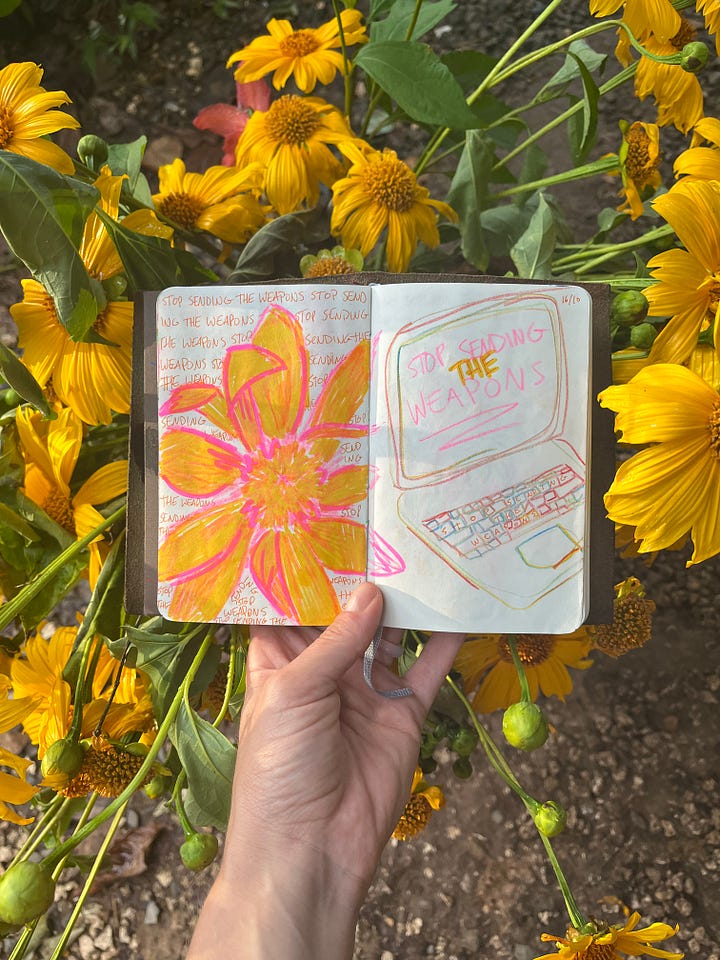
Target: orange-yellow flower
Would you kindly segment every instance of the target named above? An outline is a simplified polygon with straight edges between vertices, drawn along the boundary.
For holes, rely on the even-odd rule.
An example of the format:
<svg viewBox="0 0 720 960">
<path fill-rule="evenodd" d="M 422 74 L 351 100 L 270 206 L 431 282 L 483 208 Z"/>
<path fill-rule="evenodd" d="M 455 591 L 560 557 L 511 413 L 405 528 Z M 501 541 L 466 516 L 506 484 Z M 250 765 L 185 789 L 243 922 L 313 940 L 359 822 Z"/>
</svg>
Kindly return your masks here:
<svg viewBox="0 0 720 960">
<path fill-rule="evenodd" d="M 65 151 L 48 139 L 47 135 L 62 129 L 73 129 L 79 127 L 79 121 L 55 107 L 71 102 L 67 94 L 62 91 L 46 91 L 40 84 L 44 70 L 33 62 L 9 63 L 0 70 L 0 149 L 16 153 L 52 167 L 62 173 L 70 174 L 74 173 L 74 164 Z"/>
<path fill-rule="evenodd" d="M 262 167 L 258 164 L 251 164 L 243 167 L 219 165 L 210 167 L 202 173 L 187 172 L 183 161 L 177 157 L 171 164 L 159 168 L 159 191 L 152 199 L 157 210 L 171 221 L 189 231 L 204 230 L 231 244 L 245 242 L 265 223 L 265 212 L 258 199 L 262 176 Z"/>
<path fill-rule="evenodd" d="M 648 193 L 652 193 L 661 184 L 661 176 L 658 168 L 660 163 L 659 130 L 657 125 L 637 121 L 630 124 L 624 124 L 623 141 L 619 154 L 625 201 L 618 209 L 622 212 L 628 212 L 633 221 L 643 214 L 643 199 Z"/>
<path fill-rule="evenodd" d="M 635 92 L 640 101 L 651 95 L 658 108 L 657 121 L 659 126 L 673 125 L 684 134 L 690 131 L 703 116 L 703 92 L 697 77 L 692 73 L 685 71 L 681 65 L 662 63 L 643 56 L 638 64 L 635 80 Z M 676 54 L 693 39 L 694 31 L 688 21 L 681 17 L 681 24 L 677 34 L 666 40 L 662 40 L 654 33 L 643 40 L 645 46 L 653 55 L 670 56 Z"/>
<path fill-rule="evenodd" d="M 479 712 L 486 713 L 505 708 L 520 700 L 521 692 L 518 678 L 507 639 L 504 635 L 480 635 L 470 638 L 463 644 L 453 666 L 461 673 L 465 688 L 471 696 L 472 705 Z M 517 650 L 525 671 L 532 699 L 536 699 L 540 690 L 546 696 L 556 696 L 563 701 L 572 689 L 572 679 L 567 668 L 586 669 L 593 664 L 586 656 L 592 644 L 584 628 L 568 636 L 540 635 L 519 635 L 516 639 Z"/>
<path fill-rule="evenodd" d="M 237 583 L 249 572 L 255 584 L 280 615 L 302 624 L 328 624 L 339 611 L 339 603 L 326 570 L 360 574 L 366 571 L 366 526 L 342 515 L 345 509 L 367 497 L 368 466 L 346 466 L 337 458 L 342 437 L 364 437 L 367 427 L 350 422 L 365 399 L 369 375 L 369 343 L 363 340 L 333 369 L 313 407 L 309 409 L 309 360 L 300 323 L 291 313 L 275 305 L 264 312 L 250 343 L 229 348 L 225 357 L 221 388 L 211 383 L 191 383 L 175 390 L 161 409 L 161 417 L 197 409 L 223 432 L 169 426 L 164 432 L 160 450 L 160 475 L 172 490 L 185 497 L 208 502 L 172 527 L 161 543 L 158 556 L 159 580 L 174 587 L 167 611 L 172 618 L 191 621 L 216 621 Z"/>
<path fill-rule="evenodd" d="M 419 241 L 432 248 L 439 244 L 437 212 L 455 222 L 457 214 L 447 203 L 431 198 L 428 190 L 418 184 L 414 173 L 405 162 L 399 160 L 395 151 L 388 149 L 381 151 L 363 149 L 348 142 L 340 147 L 348 156 L 352 164 L 346 175 L 333 185 L 333 209 L 330 233 L 340 238 L 345 247 L 358 248 L 364 257 L 373 249 L 383 233 L 387 230 L 387 265 L 391 272 L 402 272 L 406 270 Z"/>
<path fill-rule="evenodd" d="M 651 204 L 669 223 L 686 249 L 673 249 L 657 254 L 647 264 L 656 283 L 642 291 L 650 304 L 649 316 L 670 318 L 653 343 L 650 353 L 651 362 L 684 362 L 696 344 L 699 332 L 716 321 L 720 301 L 720 186 L 717 182 L 691 179 L 683 179 L 674 185 L 671 190 L 655 199 Z"/>
<path fill-rule="evenodd" d="M 16 413 L 16 422 L 25 463 L 24 492 L 56 522 L 74 537 L 80 540 L 101 523 L 103 518 L 96 507 L 120 496 L 127 490 L 127 460 L 117 461 L 101 466 L 73 494 L 71 483 L 83 439 L 83 425 L 70 408 L 61 408 L 55 420 L 45 420 L 39 412 L 21 406 Z M 90 586 L 94 587 L 109 549 L 101 534 L 88 548 L 90 556 L 88 574 Z"/>
<path fill-rule="evenodd" d="M 402 814 L 392 834 L 392 838 L 402 841 L 412 839 L 424 830 L 429 822 L 433 812 L 438 810 L 444 805 L 445 801 L 442 789 L 437 786 L 430 785 L 424 780 L 421 768 L 417 767 L 414 773 L 410 796 L 406 803 Z"/>
<path fill-rule="evenodd" d="M 32 761 L 14 754 L 0 746 L 0 767 L 7 767 L 17 775 L 0 770 L 0 820 L 8 821 L 20 825 L 26 825 L 33 822 L 33 817 L 26 818 L 21 816 L 7 804 L 21 805 L 27 802 L 38 792 L 39 788 L 27 782 L 25 776 Z"/>
<path fill-rule="evenodd" d="M 689 148 L 681 152 L 676 158 L 673 169 L 676 177 L 693 177 L 699 179 L 720 180 L 720 120 L 713 117 L 702 117 L 694 127 L 691 144 Z"/>
<path fill-rule="evenodd" d="M 88 424 L 109 423 L 114 412 L 127 413 L 130 407 L 130 387 L 133 304 L 128 300 L 109 300 L 98 316 L 92 328 L 108 342 L 74 342 L 59 319 L 52 298 L 40 283 L 29 278 L 22 281 L 24 300 L 10 307 L 10 312 L 18 328 L 18 345 L 23 351 L 22 360 L 42 387 L 46 388 Z M 112 241 L 99 216 L 93 212 L 86 221 L 79 252 L 90 276 L 101 283 L 122 273 L 124 268 Z M 107 167 L 95 183 L 100 192 L 102 209 L 113 219 L 117 219 L 122 178 L 111 175 Z M 173 230 L 160 224 L 153 211 L 139 210 L 124 218 L 123 225 L 140 233 L 169 238 Z"/>
<path fill-rule="evenodd" d="M 646 447 L 621 464 L 605 499 L 608 516 L 617 523 L 635 527 L 634 539 L 639 543 L 639 552 L 646 553 L 671 547 L 689 532 L 694 542 L 694 551 L 688 565 L 700 562 L 720 552 L 720 397 L 717 391 L 686 367 L 675 364 L 652 364 L 640 371 L 628 384 L 609 387 L 599 395 L 600 404 L 616 412 L 616 430 L 622 433 L 622 442 Z"/>
<path fill-rule="evenodd" d="M 695 8 L 697 12 L 704 15 L 705 27 L 710 34 L 715 35 L 716 47 L 716 51 L 720 57 L 720 0 L 696 0 Z"/>
<path fill-rule="evenodd" d="M 598 17 L 609 16 L 614 14 L 623 6 L 622 18 L 637 39 L 644 40 L 651 31 L 662 40 L 668 40 L 678 32 L 680 25 L 680 16 L 674 8 L 669 0 L 590 0 L 589 10 L 592 15 Z M 620 37 L 625 36 L 623 30 Z"/>
<path fill-rule="evenodd" d="M 262 163 L 264 170 L 263 186 L 269 202 L 278 213 L 283 214 L 299 209 L 303 204 L 313 207 L 318 200 L 320 183 L 331 186 L 342 174 L 343 166 L 331 148 L 354 137 L 339 109 L 319 98 L 284 95 L 274 102 L 267 111 L 256 110 L 249 119 L 236 147 L 236 163 L 240 166 L 255 162 Z"/>
<path fill-rule="evenodd" d="M 336 18 L 315 29 L 294 30 L 290 22 L 273 18 L 267 25 L 268 34 L 254 39 L 250 44 L 235 52 L 227 61 L 227 67 L 241 61 L 234 75 L 237 81 L 252 81 L 273 73 L 272 83 L 276 89 L 283 88 L 292 75 L 299 89 L 305 93 L 310 93 L 318 82 L 324 85 L 330 84 L 338 71 L 343 71 L 343 58 L 339 50 L 341 46 L 340 29 Z M 357 9 L 344 9 L 340 16 L 345 47 L 367 42 L 368 37 L 361 23 L 362 14 Z"/>
<path fill-rule="evenodd" d="M 622 955 L 635 956 L 647 955 L 665 960 L 682 960 L 684 955 L 660 949 L 652 945 L 674 936 L 678 930 L 678 926 L 672 927 L 664 923 L 656 922 L 647 927 L 635 929 L 640 919 L 639 913 L 633 912 L 624 923 L 599 929 L 592 933 L 581 933 L 573 927 L 569 927 L 565 937 L 544 933 L 540 936 L 543 941 L 556 943 L 557 952 L 542 955 L 534 960 L 622 960 Z"/>
</svg>

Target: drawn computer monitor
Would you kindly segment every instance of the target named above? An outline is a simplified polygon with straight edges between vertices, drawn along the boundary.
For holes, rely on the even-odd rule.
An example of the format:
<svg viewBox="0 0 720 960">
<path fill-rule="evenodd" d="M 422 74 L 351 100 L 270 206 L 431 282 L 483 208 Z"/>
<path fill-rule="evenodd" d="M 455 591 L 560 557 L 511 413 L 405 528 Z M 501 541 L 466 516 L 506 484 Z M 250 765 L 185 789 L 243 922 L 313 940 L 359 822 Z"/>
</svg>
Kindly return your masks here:
<svg viewBox="0 0 720 960">
<path fill-rule="evenodd" d="M 385 358 L 385 387 L 399 517 L 408 529 L 469 583 L 516 609 L 525 609 L 573 576 L 582 576 L 586 521 L 585 465 L 588 417 L 587 375 L 575 375 L 569 396 L 568 353 L 561 307 L 567 288 L 547 288 L 481 300 L 407 324 L 394 337 Z M 588 370 L 588 339 L 580 340 L 585 355 L 570 359 Z M 581 288 L 572 288 L 577 317 L 577 297 L 585 298 L 589 318 L 589 297 Z"/>
</svg>

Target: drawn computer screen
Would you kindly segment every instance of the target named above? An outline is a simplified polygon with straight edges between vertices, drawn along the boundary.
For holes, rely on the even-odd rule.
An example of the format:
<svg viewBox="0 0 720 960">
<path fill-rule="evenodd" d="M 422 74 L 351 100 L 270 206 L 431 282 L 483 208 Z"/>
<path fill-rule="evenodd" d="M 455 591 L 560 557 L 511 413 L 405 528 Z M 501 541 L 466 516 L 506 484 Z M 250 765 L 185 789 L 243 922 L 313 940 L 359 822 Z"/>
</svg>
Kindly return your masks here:
<svg viewBox="0 0 720 960">
<path fill-rule="evenodd" d="M 396 483 L 400 489 L 436 483 L 503 456 L 533 446 L 562 432 L 566 403 L 566 364 L 557 306 L 552 296 L 529 293 L 521 295 L 481 301 L 410 323 L 398 332 L 387 354 L 386 373 L 389 424 L 395 455 Z"/>
</svg>

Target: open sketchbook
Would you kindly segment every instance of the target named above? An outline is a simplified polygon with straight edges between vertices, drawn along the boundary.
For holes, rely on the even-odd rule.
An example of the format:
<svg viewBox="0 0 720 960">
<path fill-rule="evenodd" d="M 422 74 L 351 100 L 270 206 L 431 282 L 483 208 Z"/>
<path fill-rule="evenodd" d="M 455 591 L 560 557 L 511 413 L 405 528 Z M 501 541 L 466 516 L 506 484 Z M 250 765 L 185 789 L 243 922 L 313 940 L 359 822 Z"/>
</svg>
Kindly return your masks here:
<svg viewBox="0 0 720 960">
<path fill-rule="evenodd" d="M 569 633 L 587 619 L 592 585 L 595 620 L 609 619 L 611 528 L 602 520 L 601 494 L 612 466 L 611 428 L 596 410 L 598 325 L 607 324 L 607 298 L 584 286 L 454 277 L 451 282 L 411 278 L 412 282 L 304 282 L 167 289 L 144 300 L 156 328 L 147 332 L 142 409 L 135 407 L 135 447 L 144 496 L 142 606 L 169 619 L 243 623 L 327 623 L 359 582 L 371 579 L 384 590 L 386 626 L 484 632 Z M 138 450 L 137 420 L 143 422 L 142 451 Z M 605 447 L 596 466 L 601 433 Z"/>
</svg>

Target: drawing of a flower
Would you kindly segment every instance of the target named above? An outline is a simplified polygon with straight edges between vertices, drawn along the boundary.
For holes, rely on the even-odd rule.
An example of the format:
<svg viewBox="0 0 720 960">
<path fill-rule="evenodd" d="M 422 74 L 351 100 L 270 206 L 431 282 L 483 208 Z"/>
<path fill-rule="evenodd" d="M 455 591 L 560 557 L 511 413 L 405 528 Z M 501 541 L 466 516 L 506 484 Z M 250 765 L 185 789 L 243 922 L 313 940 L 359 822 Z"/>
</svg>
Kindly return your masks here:
<svg viewBox="0 0 720 960">
<path fill-rule="evenodd" d="M 166 429 L 160 444 L 160 475 L 170 488 L 183 496 L 208 502 L 172 527 L 158 549 L 158 579 L 174 586 L 168 614 L 179 621 L 214 621 L 241 579 L 249 573 L 261 592 L 281 615 L 303 624 L 327 624 L 339 612 L 339 603 L 327 571 L 345 574 L 365 574 L 367 541 L 365 525 L 341 515 L 343 511 L 367 497 L 368 465 L 346 465 L 339 454 L 341 442 L 366 436 L 367 426 L 350 422 L 363 404 L 369 381 L 369 341 L 361 341 L 333 370 L 312 407 L 309 395 L 309 358 L 297 317 L 277 305 L 264 312 L 250 343 L 231 346 L 225 354 L 221 388 L 211 383 L 189 383 L 174 390 L 159 412 L 163 416 L 196 410 L 224 434 L 181 426 Z"/>
</svg>

